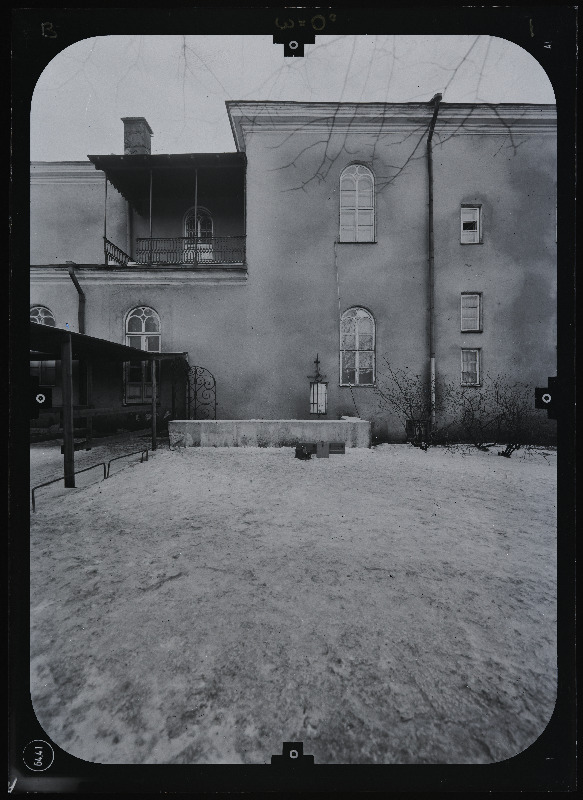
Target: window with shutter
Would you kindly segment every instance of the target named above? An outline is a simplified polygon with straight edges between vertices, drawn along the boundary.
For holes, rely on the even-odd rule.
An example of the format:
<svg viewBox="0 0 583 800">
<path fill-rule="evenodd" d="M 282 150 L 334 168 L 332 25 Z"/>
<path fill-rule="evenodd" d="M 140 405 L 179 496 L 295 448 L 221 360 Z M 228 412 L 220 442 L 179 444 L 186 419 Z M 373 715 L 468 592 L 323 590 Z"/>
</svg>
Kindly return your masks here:
<svg viewBox="0 0 583 800">
<path fill-rule="evenodd" d="M 340 180 L 340 242 L 375 242 L 374 182 L 373 174 L 366 166 L 352 164 L 343 170 Z"/>
<path fill-rule="evenodd" d="M 461 238 L 460 240 L 462 244 L 478 244 L 482 241 L 481 218 L 481 206 L 461 206 Z"/>
<path fill-rule="evenodd" d="M 481 311 L 481 293 L 461 293 L 461 332 L 481 332 L 482 328 Z"/>
<path fill-rule="evenodd" d="M 480 385 L 480 349 L 461 349 L 461 386 L 475 386 Z"/>
<path fill-rule="evenodd" d="M 208 209 L 201 207 L 193 208 L 188 210 L 184 219 L 184 231 L 183 262 L 188 263 L 213 260 L 214 227 L 212 217 Z"/>
</svg>

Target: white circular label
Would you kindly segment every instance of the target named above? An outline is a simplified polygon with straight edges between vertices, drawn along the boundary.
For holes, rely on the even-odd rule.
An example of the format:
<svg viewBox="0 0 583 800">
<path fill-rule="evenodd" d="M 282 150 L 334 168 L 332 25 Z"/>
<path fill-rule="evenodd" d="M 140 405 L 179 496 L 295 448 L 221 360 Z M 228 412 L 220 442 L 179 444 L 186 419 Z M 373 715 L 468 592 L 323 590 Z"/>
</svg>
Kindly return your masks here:
<svg viewBox="0 0 583 800">
<path fill-rule="evenodd" d="M 44 771 L 50 767 L 54 761 L 54 751 L 51 745 L 47 742 L 43 740 L 33 740 L 27 744 L 23 751 L 22 757 L 24 762 L 29 769 L 33 771 Z"/>
<path fill-rule="evenodd" d="M 41 393 L 40 393 L 36 395 L 36 401 L 40 404 L 44 403 L 46 399 L 45 395 Z"/>
<path fill-rule="evenodd" d="M 548 393 L 546 393 L 542 395 L 542 401 L 547 404 L 551 402 L 551 395 Z"/>
<path fill-rule="evenodd" d="M 298 45 L 298 42 L 294 40 L 293 40 L 289 42 L 289 45 L 290 49 L 294 50 L 297 49 Z"/>
<path fill-rule="evenodd" d="M 289 754 L 291 759 L 292 757 L 293 759 L 298 758 L 298 752 L 299 751 L 291 749 Z"/>
</svg>

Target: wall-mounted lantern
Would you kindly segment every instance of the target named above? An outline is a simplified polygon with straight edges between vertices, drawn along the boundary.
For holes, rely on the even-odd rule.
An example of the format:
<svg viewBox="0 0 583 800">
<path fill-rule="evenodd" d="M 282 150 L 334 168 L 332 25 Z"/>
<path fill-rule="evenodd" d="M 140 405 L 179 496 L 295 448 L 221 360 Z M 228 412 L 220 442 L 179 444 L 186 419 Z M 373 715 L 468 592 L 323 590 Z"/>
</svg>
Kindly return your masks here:
<svg viewBox="0 0 583 800">
<path fill-rule="evenodd" d="M 320 373 L 319 367 L 320 363 L 318 353 L 314 362 L 316 366 L 316 370 L 314 375 L 308 376 L 310 381 L 310 414 L 315 414 L 319 416 L 327 414 L 327 389 L 328 383 L 324 380 L 326 376 Z"/>
</svg>

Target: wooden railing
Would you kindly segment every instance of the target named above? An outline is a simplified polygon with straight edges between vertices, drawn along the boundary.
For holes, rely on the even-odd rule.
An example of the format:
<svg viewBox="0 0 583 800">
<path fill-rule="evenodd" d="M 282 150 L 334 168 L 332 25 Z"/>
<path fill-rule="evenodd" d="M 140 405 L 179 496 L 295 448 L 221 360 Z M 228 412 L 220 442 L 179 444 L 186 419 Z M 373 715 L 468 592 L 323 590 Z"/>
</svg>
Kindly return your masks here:
<svg viewBox="0 0 583 800">
<path fill-rule="evenodd" d="M 165 237 L 151 238 L 137 238 L 137 247 L 136 260 L 138 264 L 158 265 L 173 265 L 207 267 L 222 265 L 243 265 L 245 261 L 245 236 L 225 236 L 209 238 Z"/>
</svg>

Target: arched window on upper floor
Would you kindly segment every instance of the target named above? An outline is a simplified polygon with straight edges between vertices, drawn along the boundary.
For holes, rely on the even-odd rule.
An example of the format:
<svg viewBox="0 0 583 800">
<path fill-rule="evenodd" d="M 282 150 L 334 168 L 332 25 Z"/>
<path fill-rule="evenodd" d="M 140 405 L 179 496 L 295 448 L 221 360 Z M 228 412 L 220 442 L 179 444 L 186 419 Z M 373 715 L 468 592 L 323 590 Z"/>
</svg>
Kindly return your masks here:
<svg viewBox="0 0 583 800">
<path fill-rule="evenodd" d="M 340 325 L 340 385 L 375 385 L 375 323 L 373 315 L 362 307 L 353 307 L 346 310 L 342 315 Z"/>
<path fill-rule="evenodd" d="M 340 180 L 340 242 L 375 242 L 375 207 L 374 176 L 370 169 L 360 164 L 352 164 L 343 170 Z"/>
<path fill-rule="evenodd" d="M 152 308 L 145 306 L 140 306 L 132 309 L 126 316 L 125 329 L 126 344 L 130 346 L 151 352 L 161 352 L 161 326 L 159 314 Z M 125 402 L 130 403 L 144 403 L 152 400 L 152 377 L 150 361 L 132 361 L 126 364 L 125 383 Z M 157 383 L 159 383 L 159 362 L 156 362 L 156 371 Z"/>
<path fill-rule="evenodd" d="M 213 261 L 213 242 L 214 228 L 212 216 L 208 209 L 199 206 L 190 208 L 186 213 L 184 219 L 184 234 L 185 240 L 184 244 L 183 259 L 185 263 L 193 263 L 197 261 Z"/>
</svg>

